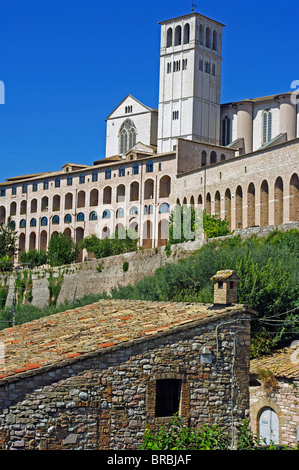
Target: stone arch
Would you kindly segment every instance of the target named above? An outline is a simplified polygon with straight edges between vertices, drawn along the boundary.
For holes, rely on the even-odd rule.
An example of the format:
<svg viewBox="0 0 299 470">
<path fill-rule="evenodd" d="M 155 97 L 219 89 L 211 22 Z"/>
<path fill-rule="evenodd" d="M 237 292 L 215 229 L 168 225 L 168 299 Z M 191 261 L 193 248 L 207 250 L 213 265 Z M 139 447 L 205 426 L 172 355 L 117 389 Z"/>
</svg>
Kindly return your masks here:
<svg viewBox="0 0 299 470">
<path fill-rule="evenodd" d="M 294 173 L 291 178 L 290 180 L 289 197 L 289 221 L 292 222 L 298 222 L 299 220 L 299 181 L 298 174 Z"/>
<path fill-rule="evenodd" d="M 44 229 L 40 234 L 40 249 L 42 250 L 46 250 L 47 248 L 47 233 Z"/>
<path fill-rule="evenodd" d="M 206 196 L 206 201 L 205 210 L 207 214 L 211 215 L 211 196 L 209 192 L 208 192 Z"/>
<path fill-rule="evenodd" d="M 117 203 L 126 201 L 125 200 L 125 186 L 122 184 L 117 186 L 116 197 L 116 201 Z"/>
<path fill-rule="evenodd" d="M 281 177 L 278 177 L 275 182 L 274 187 L 274 225 L 281 225 L 283 222 L 283 181 Z"/>
<path fill-rule="evenodd" d="M 146 180 L 144 184 L 144 199 L 153 199 L 154 197 L 154 180 L 149 178 L 149 179 Z"/>
<path fill-rule="evenodd" d="M 26 200 L 22 200 L 20 206 L 20 214 L 26 214 L 27 210 L 27 202 Z"/>
<path fill-rule="evenodd" d="M 3 223 L 4 225 L 6 218 L 6 210 L 4 206 L 1 206 L 0 209 L 0 223 Z"/>
<path fill-rule="evenodd" d="M 158 226 L 158 246 L 165 246 L 167 243 L 169 236 L 169 223 L 167 219 L 163 219 L 159 221 Z"/>
<path fill-rule="evenodd" d="M 203 204 L 203 199 L 201 194 L 198 195 L 197 203 L 202 206 Z"/>
<path fill-rule="evenodd" d="M 236 229 L 242 229 L 243 227 L 243 193 L 242 188 L 239 184 L 236 189 L 235 196 L 235 218 L 236 222 L 235 223 Z"/>
<path fill-rule="evenodd" d="M 109 227 L 105 226 L 104 228 L 103 226 L 102 235 L 102 239 L 109 238 L 110 236 L 110 231 Z"/>
<path fill-rule="evenodd" d="M 17 205 L 15 201 L 13 201 L 10 205 L 10 216 L 12 216 L 16 215 L 17 209 Z"/>
<path fill-rule="evenodd" d="M 144 222 L 143 227 L 143 237 L 142 244 L 143 248 L 152 248 L 153 232 L 153 225 L 151 221 L 149 220 L 148 220 Z"/>
<path fill-rule="evenodd" d="M 263 179 L 260 190 L 260 226 L 268 226 L 269 224 L 269 186 L 267 181 Z"/>
<path fill-rule="evenodd" d="M 20 233 L 19 238 L 19 259 L 20 261 L 20 256 L 25 250 L 25 233 Z"/>
<path fill-rule="evenodd" d="M 224 202 L 225 210 L 225 216 L 227 220 L 229 223 L 229 228 L 231 228 L 231 192 L 229 188 L 227 188 L 225 192 Z"/>
<path fill-rule="evenodd" d="M 279 438 L 282 432 L 283 418 L 283 414 L 279 406 L 276 401 L 269 397 L 265 397 L 260 399 L 255 403 L 253 405 L 250 411 L 251 418 L 250 423 L 251 421 L 252 430 L 257 436 L 258 439 L 260 439 L 259 426 L 259 420 L 262 413 L 265 408 L 272 408 L 277 415 L 279 424 Z"/>
<path fill-rule="evenodd" d="M 71 193 L 67 193 L 65 196 L 65 204 L 64 206 L 65 210 L 68 210 L 72 209 L 73 205 L 73 194 Z"/>
<path fill-rule="evenodd" d="M 31 232 L 29 238 L 29 250 L 37 249 L 36 248 L 36 234 L 35 232 Z"/>
<path fill-rule="evenodd" d="M 59 195 L 55 195 L 53 198 L 53 211 L 59 211 L 60 209 L 60 197 Z"/>
<path fill-rule="evenodd" d="M 85 191 L 82 190 L 78 192 L 77 199 L 77 207 L 80 208 L 85 207 Z"/>
<path fill-rule="evenodd" d="M 130 188 L 130 201 L 138 201 L 139 199 L 139 183 L 136 181 L 135 181 L 131 183 Z"/>
<path fill-rule="evenodd" d="M 42 197 L 41 204 L 41 211 L 48 211 L 48 207 L 49 203 L 48 201 L 49 201 L 47 196 L 43 196 L 45 197 Z"/>
<path fill-rule="evenodd" d="M 67 236 L 70 237 L 71 237 L 71 229 L 70 228 L 66 228 L 63 233 Z"/>
<path fill-rule="evenodd" d="M 112 188 L 110 186 L 106 186 L 103 191 L 103 204 L 111 204 L 112 200 Z"/>
<path fill-rule="evenodd" d="M 164 175 L 164 176 L 160 178 L 159 185 L 159 197 L 162 198 L 166 198 L 170 196 L 171 190 L 171 180 L 170 176 L 166 175 Z"/>
<path fill-rule="evenodd" d="M 84 236 L 84 229 L 81 227 L 77 227 L 75 231 L 75 240 L 76 244 L 78 244 L 83 240 Z M 83 261 L 83 251 L 81 248 L 81 251 L 79 253 L 76 261 L 79 262 Z"/>
<path fill-rule="evenodd" d="M 90 202 L 89 200 L 90 206 L 98 206 L 99 200 L 99 191 L 95 188 L 91 190 L 90 195 Z"/>
<path fill-rule="evenodd" d="M 215 214 L 216 214 L 220 216 L 221 208 L 221 201 L 220 192 L 217 190 L 215 194 Z"/>
<path fill-rule="evenodd" d="M 32 213 L 36 213 L 37 211 L 37 199 L 35 198 L 31 200 L 30 207 L 30 212 Z"/>
<path fill-rule="evenodd" d="M 247 194 L 247 227 L 251 227 L 255 226 L 255 187 L 253 182 L 251 182 L 248 187 Z"/>
<path fill-rule="evenodd" d="M 195 202 L 193 194 L 190 199 L 190 204 L 193 208 L 195 206 Z"/>
</svg>

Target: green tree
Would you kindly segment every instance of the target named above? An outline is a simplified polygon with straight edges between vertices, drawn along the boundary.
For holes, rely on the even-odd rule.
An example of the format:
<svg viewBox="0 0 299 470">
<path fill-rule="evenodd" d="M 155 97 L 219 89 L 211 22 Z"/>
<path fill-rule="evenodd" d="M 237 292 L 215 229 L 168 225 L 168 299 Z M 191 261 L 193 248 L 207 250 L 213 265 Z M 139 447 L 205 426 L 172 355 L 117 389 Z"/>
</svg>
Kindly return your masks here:
<svg viewBox="0 0 299 470">
<path fill-rule="evenodd" d="M 21 263 L 25 264 L 29 264 L 31 266 L 40 266 L 47 263 L 48 262 L 48 258 L 47 253 L 44 249 L 39 251 L 35 249 L 32 249 L 27 252 L 23 252 L 20 256 L 20 259 Z"/>
<path fill-rule="evenodd" d="M 222 219 L 217 215 L 210 215 L 205 212 L 207 211 L 200 211 L 192 206 L 181 206 L 177 205 L 170 215 L 169 222 L 169 244 L 181 243 L 186 241 L 193 240 L 200 235 L 200 230 L 203 230 L 207 238 L 210 238 L 224 236 L 229 234 L 229 223 L 226 219 Z"/>
<path fill-rule="evenodd" d="M 80 246 L 85 249 L 90 253 L 94 253 L 95 258 L 97 259 L 120 254 L 137 250 L 137 244 L 138 240 L 135 234 L 125 229 L 121 229 L 120 231 L 116 231 L 111 238 L 100 239 L 94 234 L 90 236 L 83 239 Z"/>
<path fill-rule="evenodd" d="M 80 249 L 73 239 L 62 233 L 57 234 L 53 234 L 49 242 L 47 255 L 49 263 L 53 266 L 60 266 L 65 264 L 69 264 L 75 261 L 79 253 Z"/>
<path fill-rule="evenodd" d="M 16 253 L 17 248 L 16 243 L 17 245 L 17 232 L 13 229 L 10 218 L 8 218 L 7 224 L 0 223 L 0 260 L 3 258 L 7 257 L 9 258 L 13 258 Z"/>
</svg>

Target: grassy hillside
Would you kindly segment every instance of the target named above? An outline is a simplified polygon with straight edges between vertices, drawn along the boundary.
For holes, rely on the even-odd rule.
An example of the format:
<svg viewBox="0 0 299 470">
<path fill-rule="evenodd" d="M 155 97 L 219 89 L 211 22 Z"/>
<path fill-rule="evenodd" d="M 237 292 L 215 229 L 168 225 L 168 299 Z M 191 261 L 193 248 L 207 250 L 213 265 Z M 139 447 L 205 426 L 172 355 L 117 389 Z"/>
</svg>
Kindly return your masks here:
<svg viewBox="0 0 299 470">
<path fill-rule="evenodd" d="M 237 236 L 222 241 L 212 242 L 205 245 L 196 253 L 178 263 L 170 263 L 157 270 L 154 276 L 144 278 L 134 285 L 115 288 L 111 294 L 112 298 L 188 302 L 199 302 L 208 303 L 213 302 L 213 284 L 210 279 L 218 270 L 227 269 L 234 269 L 241 278 L 238 291 L 238 302 L 249 304 L 259 313 L 252 321 L 252 357 L 271 352 L 272 349 L 288 345 L 298 337 L 299 299 L 299 231 L 294 229 L 287 232 L 274 231 L 267 238 L 263 239 L 253 236 L 243 241 Z M 41 310 L 30 305 L 18 306 L 16 313 L 16 325 L 41 317 L 94 302 L 101 298 L 108 297 L 105 292 L 97 295 L 90 295 L 73 303 L 57 307 L 53 306 Z M 0 315 L 0 329 L 9 326 L 5 321 L 12 318 L 12 308 L 4 308 Z"/>
</svg>

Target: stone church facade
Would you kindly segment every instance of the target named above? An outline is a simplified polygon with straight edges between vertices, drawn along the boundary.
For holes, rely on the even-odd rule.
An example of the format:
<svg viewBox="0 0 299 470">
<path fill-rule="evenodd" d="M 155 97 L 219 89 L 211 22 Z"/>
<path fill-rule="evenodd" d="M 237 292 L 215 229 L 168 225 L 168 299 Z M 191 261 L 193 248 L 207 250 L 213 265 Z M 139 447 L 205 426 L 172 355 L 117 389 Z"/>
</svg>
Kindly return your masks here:
<svg viewBox="0 0 299 470">
<path fill-rule="evenodd" d="M 299 110 L 297 95 L 291 92 L 235 102 L 220 104 L 223 24 L 196 13 L 161 22 L 160 76 L 159 105 L 157 110 L 146 106 L 129 94 L 107 118 L 106 156 L 90 165 L 66 163 L 61 170 L 10 178 L 0 184 L 0 222 L 6 222 L 9 216 L 18 233 L 20 253 L 33 248 L 46 249 L 53 233 L 63 232 L 78 241 L 94 233 L 103 238 L 112 235 L 119 227 L 130 228 L 145 249 L 167 244 L 169 214 L 176 204 L 197 206 L 210 214 L 217 214 L 222 218 L 226 217 L 232 230 L 255 226 L 277 226 L 299 221 L 299 180 L 298 176 Z"/>
</svg>

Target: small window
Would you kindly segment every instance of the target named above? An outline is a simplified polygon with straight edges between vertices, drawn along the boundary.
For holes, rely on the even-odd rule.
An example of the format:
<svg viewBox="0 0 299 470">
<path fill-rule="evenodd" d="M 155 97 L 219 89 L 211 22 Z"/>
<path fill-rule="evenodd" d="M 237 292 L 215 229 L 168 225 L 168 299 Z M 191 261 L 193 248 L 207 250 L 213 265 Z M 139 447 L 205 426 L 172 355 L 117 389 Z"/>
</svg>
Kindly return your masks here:
<svg viewBox="0 0 299 470">
<path fill-rule="evenodd" d="M 55 186 L 56 188 L 60 187 L 60 178 L 58 178 L 60 177 L 56 178 L 55 182 Z"/>
<path fill-rule="evenodd" d="M 65 223 L 70 223 L 72 222 L 72 218 L 71 214 L 66 214 L 64 220 Z"/>
<path fill-rule="evenodd" d="M 223 281 L 218 281 L 218 289 L 223 289 Z"/>
<path fill-rule="evenodd" d="M 84 184 L 85 182 L 85 175 L 83 174 L 81 174 L 79 178 L 79 184 Z"/>
<path fill-rule="evenodd" d="M 120 167 L 119 170 L 119 177 L 124 177 L 125 175 L 125 167 Z"/>
<path fill-rule="evenodd" d="M 1 188 L 1 197 L 5 197 L 6 193 L 6 189 L 5 188 Z"/>
<path fill-rule="evenodd" d="M 49 184 L 48 180 L 45 180 L 43 185 L 43 189 L 46 190 L 50 189 L 49 188 Z"/>
<path fill-rule="evenodd" d="M 92 182 L 97 182 L 98 180 L 98 172 L 96 171 L 95 170 L 92 174 Z"/>
<path fill-rule="evenodd" d="M 105 178 L 106 180 L 111 179 L 111 170 L 109 169 L 108 168 L 105 172 Z"/>
<path fill-rule="evenodd" d="M 26 220 L 24 219 L 23 218 L 20 222 L 19 226 L 21 227 L 19 228 L 25 228 L 26 226 Z"/>
<path fill-rule="evenodd" d="M 230 281 L 230 289 L 234 289 L 234 282 L 232 281 Z"/>
<path fill-rule="evenodd" d="M 181 380 L 175 379 L 162 379 L 156 381 L 156 400 L 155 417 L 170 417 L 179 412 L 180 399 L 181 389 Z"/>
<path fill-rule="evenodd" d="M 108 209 L 104 211 L 103 214 L 103 219 L 109 219 L 111 217 L 110 210 L 109 211 Z"/>
<path fill-rule="evenodd" d="M 146 173 L 150 173 L 153 172 L 153 163 L 152 161 L 148 161 L 146 165 Z"/>
<path fill-rule="evenodd" d="M 27 193 L 27 184 L 23 184 L 22 188 L 22 192 L 23 194 Z"/>
<path fill-rule="evenodd" d="M 202 71 L 203 71 L 203 61 L 201 58 L 199 61 L 199 70 Z"/>
<path fill-rule="evenodd" d="M 78 213 L 77 217 L 77 221 L 82 222 L 85 220 L 84 214 L 81 212 L 79 213 Z"/>
<path fill-rule="evenodd" d="M 47 226 L 48 224 L 48 219 L 45 217 L 44 216 L 41 220 L 41 226 Z"/>
<path fill-rule="evenodd" d="M 52 224 L 59 224 L 60 222 L 59 216 L 57 215 L 55 215 L 52 220 Z"/>
<path fill-rule="evenodd" d="M 139 166 L 137 163 L 133 165 L 133 175 L 138 175 L 139 171 Z"/>
<path fill-rule="evenodd" d="M 72 184 L 73 179 L 71 175 L 69 175 L 67 179 L 67 186 L 71 186 Z"/>
<path fill-rule="evenodd" d="M 33 192 L 37 192 L 38 188 L 38 183 L 36 182 L 35 181 L 32 185 L 32 190 Z"/>
<path fill-rule="evenodd" d="M 16 195 L 17 193 L 17 188 L 18 187 L 14 186 L 12 188 L 12 195 Z"/>
<path fill-rule="evenodd" d="M 97 213 L 94 211 L 93 210 L 90 214 L 89 219 L 91 221 L 96 221 L 97 219 Z"/>
</svg>

